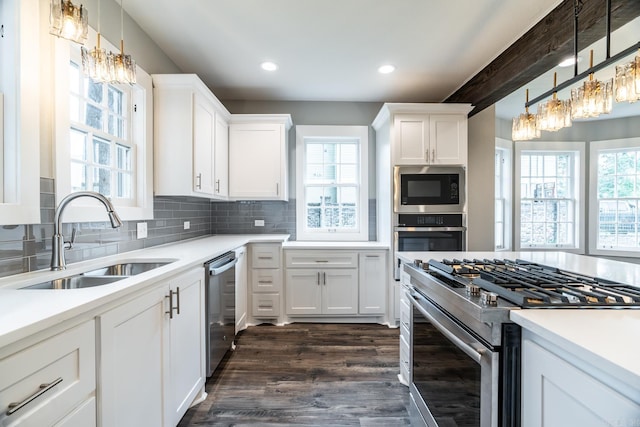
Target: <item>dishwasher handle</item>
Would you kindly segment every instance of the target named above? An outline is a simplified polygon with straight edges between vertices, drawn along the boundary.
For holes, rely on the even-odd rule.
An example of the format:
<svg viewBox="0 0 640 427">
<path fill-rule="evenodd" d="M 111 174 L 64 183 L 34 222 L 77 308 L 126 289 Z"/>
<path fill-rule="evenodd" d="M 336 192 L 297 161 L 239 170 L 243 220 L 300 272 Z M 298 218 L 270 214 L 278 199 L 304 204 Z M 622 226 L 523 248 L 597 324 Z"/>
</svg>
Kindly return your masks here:
<svg viewBox="0 0 640 427">
<path fill-rule="evenodd" d="M 238 258 L 234 258 L 234 259 L 223 265 L 215 268 L 209 267 L 209 275 L 214 276 L 214 275 L 218 275 L 232 268 L 237 264 L 238 260 Z"/>
</svg>

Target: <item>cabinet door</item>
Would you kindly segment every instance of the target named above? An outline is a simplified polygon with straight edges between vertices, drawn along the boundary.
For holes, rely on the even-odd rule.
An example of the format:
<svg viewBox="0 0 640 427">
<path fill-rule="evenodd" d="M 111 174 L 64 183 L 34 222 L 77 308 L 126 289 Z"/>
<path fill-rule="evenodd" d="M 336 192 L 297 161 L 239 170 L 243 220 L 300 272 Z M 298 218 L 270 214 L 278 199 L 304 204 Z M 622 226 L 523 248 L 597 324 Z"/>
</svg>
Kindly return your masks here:
<svg viewBox="0 0 640 427">
<path fill-rule="evenodd" d="M 215 166 L 214 171 L 214 195 L 225 200 L 228 196 L 228 180 L 229 142 L 228 125 L 224 119 L 220 114 L 216 114 L 215 123 L 214 162 Z"/>
<path fill-rule="evenodd" d="M 322 272 L 315 269 L 289 269 L 286 273 L 286 312 L 291 315 L 300 314 L 322 314 L 322 309 L 321 303 L 322 299 Z"/>
<path fill-rule="evenodd" d="M 441 164 L 466 165 L 467 161 L 467 120 L 465 116 L 461 115 L 431 115 L 430 120 L 430 136 L 431 164 Z"/>
<path fill-rule="evenodd" d="M 394 121 L 393 159 L 394 165 L 420 165 L 429 163 L 430 156 L 429 149 L 429 115 L 408 115 L 400 114 L 395 116 Z"/>
<path fill-rule="evenodd" d="M 214 195 L 214 148 L 215 126 L 215 111 L 209 101 L 203 96 L 195 92 L 193 100 L 193 148 L 194 192 Z"/>
<path fill-rule="evenodd" d="M 166 403 L 167 417 L 171 425 L 176 425 L 182 417 L 198 394 L 205 382 L 204 363 L 205 348 L 204 291 L 204 272 L 202 268 L 198 268 L 176 278 L 170 281 L 174 309 L 173 316 L 169 319 L 170 339 L 169 379 L 167 392 L 168 402 Z"/>
<path fill-rule="evenodd" d="M 370 253 L 359 253 L 359 314 L 384 314 L 386 307 L 387 278 L 386 269 L 386 252 L 374 252 Z"/>
<path fill-rule="evenodd" d="M 229 135 L 229 197 L 238 200 L 286 200 L 284 176 L 286 176 L 286 161 L 284 125 L 279 124 L 231 124 Z"/>
<path fill-rule="evenodd" d="M 522 356 L 522 423 L 523 427 L 560 426 L 577 426 L 634 425 L 639 419 L 640 405 L 622 394 L 617 390 L 601 382 L 588 374 L 589 371 L 582 370 L 525 337 L 523 341 Z"/>
<path fill-rule="evenodd" d="M 165 350 L 168 346 L 168 328 L 164 326 L 165 318 L 165 296 L 168 292 L 168 286 L 160 286 L 155 289 L 131 300 L 99 316 L 100 356 L 98 389 L 100 426 L 161 426 L 165 424 L 163 417 L 163 376 L 166 359 Z"/>
<path fill-rule="evenodd" d="M 328 269 L 321 272 L 322 291 L 322 314 L 357 314 L 358 308 L 358 269 Z"/>
</svg>

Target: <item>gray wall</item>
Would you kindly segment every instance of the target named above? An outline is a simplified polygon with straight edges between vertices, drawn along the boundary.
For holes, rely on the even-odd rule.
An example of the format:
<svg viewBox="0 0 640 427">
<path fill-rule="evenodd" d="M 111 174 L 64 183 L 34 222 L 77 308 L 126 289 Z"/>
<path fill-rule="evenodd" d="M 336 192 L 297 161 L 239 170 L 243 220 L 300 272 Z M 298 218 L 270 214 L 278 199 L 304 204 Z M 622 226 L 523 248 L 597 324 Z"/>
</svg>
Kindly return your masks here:
<svg viewBox="0 0 640 427">
<path fill-rule="evenodd" d="M 468 122 L 469 136 L 467 181 L 468 193 L 467 197 L 468 205 L 467 225 L 468 229 L 468 250 L 475 251 L 492 251 L 494 247 L 494 179 L 495 175 L 494 168 L 496 128 L 495 115 L 495 107 L 492 106 L 471 117 Z"/>
</svg>

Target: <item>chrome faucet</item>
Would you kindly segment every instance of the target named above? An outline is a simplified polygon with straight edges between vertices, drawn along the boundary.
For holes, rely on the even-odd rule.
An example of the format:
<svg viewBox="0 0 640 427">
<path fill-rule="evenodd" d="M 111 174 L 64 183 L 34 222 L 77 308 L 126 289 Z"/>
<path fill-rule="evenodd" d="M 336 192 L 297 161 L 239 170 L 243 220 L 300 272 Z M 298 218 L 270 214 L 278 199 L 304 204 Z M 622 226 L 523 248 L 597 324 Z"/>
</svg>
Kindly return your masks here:
<svg viewBox="0 0 640 427">
<path fill-rule="evenodd" d="M 115 228 L 122 226 L 122 222 L 115 211 L 111 202 L 103 195 L 99 193 L 90 191 L 80 191 L 69 194 L 62 199 L 55 211 L 54 218 L 54 229 L 52 241 L 52 247 L 51 270 L 62 270 L 66 269 L 66 263 L 64 253 L 64 238 L 61 231 L 62 225 L 61 217 L 66 206 L 73 200 L 80 197 L 91 197 L 100 201 L 106 208 L 112 227 Z"/>
</svg>

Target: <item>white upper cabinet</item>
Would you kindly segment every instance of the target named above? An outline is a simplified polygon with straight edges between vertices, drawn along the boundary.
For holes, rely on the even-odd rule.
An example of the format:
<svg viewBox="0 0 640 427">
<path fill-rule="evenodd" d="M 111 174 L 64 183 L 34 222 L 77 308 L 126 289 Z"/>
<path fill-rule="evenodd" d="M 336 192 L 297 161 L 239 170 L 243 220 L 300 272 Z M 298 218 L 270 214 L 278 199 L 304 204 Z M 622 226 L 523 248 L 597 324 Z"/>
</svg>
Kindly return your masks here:
<svg viewBox="0 0 640 427">
<path fill-rule="evenodd" d="M 229 129 L 229 198 L 235 200 L 288 200 L 288 169 L 287 154 L 288 132 L 292 124 L 290 115 L 233 115 L 231 121 Z"/>
<path fill-rule="evenodd" d="M 154 84 L 154 156 L 155 166 L 154 189 L 156 195 L 180 195 L 205 197 L 219 199 L 226 199 L 228 161 L 227 154 L 229 113 L 197 76 L 192 74 L 160 75 L 152 75 Z"/>
<path fill-rule="evenodd" d="M 392 165 L 467 165 L 468 136 L 467 116 L 472 107 L 467 104 L 385 104 L 376 118 L 373 125 L 377 132 L 389 132 Z"/>
</svg>

